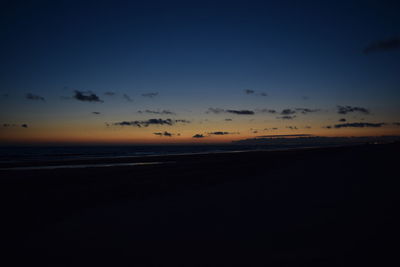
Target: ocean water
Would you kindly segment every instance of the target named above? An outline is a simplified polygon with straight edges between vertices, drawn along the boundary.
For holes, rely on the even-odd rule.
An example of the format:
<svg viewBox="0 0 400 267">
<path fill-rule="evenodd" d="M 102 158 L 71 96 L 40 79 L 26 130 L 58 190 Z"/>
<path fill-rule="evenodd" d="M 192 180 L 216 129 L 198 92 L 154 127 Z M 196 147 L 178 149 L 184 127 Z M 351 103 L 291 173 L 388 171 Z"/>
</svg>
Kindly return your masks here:
<svg viewBox="0 0 400 267">
<path fill-rule="evenodd" d="M 7 147 L 9 146 L 0 147 L 0 163 L 4 164 L 8 163 L 23 162 L 46 161 L 63 161 L 81 159 L 119 158 L 139 156 L 166 155 L 186 154 L 205 153 L 213 153 L 235 151 L 246 151 L 266 149 L 266 146 L 249 146 L 227 145 L 175 145 L 153 146 L 149 145 L 145 146 L 139 146 L 127 145 L 125 146 L 119 145 L 117 146 L 21 146 Z"/>
</svg>

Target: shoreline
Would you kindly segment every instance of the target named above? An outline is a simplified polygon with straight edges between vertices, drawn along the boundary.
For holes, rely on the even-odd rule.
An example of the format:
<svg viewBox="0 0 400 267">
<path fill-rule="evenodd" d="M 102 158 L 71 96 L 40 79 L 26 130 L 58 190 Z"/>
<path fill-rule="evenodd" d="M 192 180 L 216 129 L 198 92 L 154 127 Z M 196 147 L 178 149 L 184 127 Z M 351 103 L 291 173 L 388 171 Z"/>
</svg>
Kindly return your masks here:
<svg viewBox="0 0 400 267">
<path fill-rule="evenodd" d="M 66 263 L 66 254 L 72 249 L 84 253 L 89 249 L 98 248 L 128 250 L 128 254 L 119 256 L 118 260 L 136 265 L 212 265 L 216 266 L 241 264 L 250 265 L 259 263 L 263 265 L 308 266 L 332 265 L 353 266 L 357 263 L 393 263 L 398 258 L 391 244 L 398 239 L 392 233 L 398 229 L 398 223 L 395 219 L 400 201 L 398 190 L 400 182 L 392 173 L 397 173 L 397 156 L 400 149 L 400 143 L 392 144 L 277 151 L 176 156 L 164 157 L 175 161 L 170 164 L 164 164 L 94 168 L 7 171 L 0 171 L 0 192 L 3 220 L 2 246 L 18 255 L 28 253 L 34 249 L 40 251 L 32 258 L 42 266 L 55 266 L 49 259 L 55 257 Z M 92 265 L 104 265 L 101 256 L 90 260 Z M 24 262 L 23 258 L 14 257 L 16 261 Z"/>
</svg>

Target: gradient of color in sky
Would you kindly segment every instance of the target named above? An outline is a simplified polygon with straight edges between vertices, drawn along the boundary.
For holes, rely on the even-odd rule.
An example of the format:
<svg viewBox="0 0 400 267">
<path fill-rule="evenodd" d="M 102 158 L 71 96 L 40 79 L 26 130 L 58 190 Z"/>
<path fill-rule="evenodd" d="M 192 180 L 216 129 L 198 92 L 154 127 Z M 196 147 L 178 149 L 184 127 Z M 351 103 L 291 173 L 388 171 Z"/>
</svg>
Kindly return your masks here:
<svg viewBox="0 0 400 267">
<path fill-rule="evenodd" d="M 2 3 L 0 23 L 2 32 L 0 86 L 0 140 L 1 144 L 22 143 L 143 143 L 224 142 L 271 134 L 310 134 L 326 136 L 398 135 L 400 131 L 400 29 L 399 3 L 394 1 L 53 1 L 6 1 Z"/>
</svg>

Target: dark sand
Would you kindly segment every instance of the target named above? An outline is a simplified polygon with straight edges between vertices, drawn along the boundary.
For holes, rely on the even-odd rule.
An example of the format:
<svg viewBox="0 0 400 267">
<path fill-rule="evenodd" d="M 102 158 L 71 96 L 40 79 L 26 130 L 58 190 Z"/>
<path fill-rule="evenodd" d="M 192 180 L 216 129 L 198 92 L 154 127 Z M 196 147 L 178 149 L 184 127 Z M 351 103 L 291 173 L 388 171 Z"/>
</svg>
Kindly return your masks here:
<svg viewBox="0 0 400 267">
<path fill-rule="evenodd" d="M 22 171 L 0 171 L 1 181 L 2 261 L 13 259 L 3 266 L 204 266 L 210 265 L 277 266 L 400 266 L 399 256 L 398 222 L 395 218 L 399 212 L 399 158 L 400 144 L 390 144 L 275 152 L 252 152 L 128 159 L 113 160 L 119 162 L 168 161 L 168 164 L 124 167 Z"/>
</svg>

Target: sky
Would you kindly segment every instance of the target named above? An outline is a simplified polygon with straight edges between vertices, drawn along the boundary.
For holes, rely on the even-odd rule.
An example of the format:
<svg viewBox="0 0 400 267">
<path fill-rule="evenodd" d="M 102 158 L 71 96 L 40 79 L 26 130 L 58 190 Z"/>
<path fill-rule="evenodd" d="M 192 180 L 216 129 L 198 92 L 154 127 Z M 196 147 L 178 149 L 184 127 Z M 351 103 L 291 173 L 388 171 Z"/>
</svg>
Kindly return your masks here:
<svg viewBox="0 0 400 267">
<path fill-rule="evenodd" d="M 171 143 L 220 143 L 268 135 L 310 134 L 321 136 L 375 136 L 400 134 L 400 22 L 399 1 L 55 1 L 2 1 L 0 20 L 1 33 L 0 54 L 0 144 L 51 143 L 130 143 L 134 144 Z"/>
</svg>

